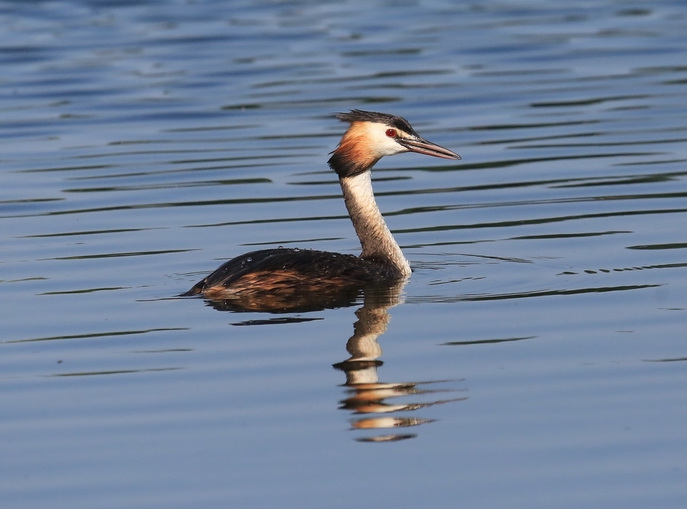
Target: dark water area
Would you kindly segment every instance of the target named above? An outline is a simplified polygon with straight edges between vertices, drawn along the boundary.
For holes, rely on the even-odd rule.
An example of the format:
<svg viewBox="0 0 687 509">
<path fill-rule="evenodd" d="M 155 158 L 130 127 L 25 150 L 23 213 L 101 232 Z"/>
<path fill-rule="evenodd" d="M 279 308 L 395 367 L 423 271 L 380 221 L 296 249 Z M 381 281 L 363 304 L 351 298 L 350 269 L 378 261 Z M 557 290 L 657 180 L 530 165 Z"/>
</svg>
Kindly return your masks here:
<svg viewBox="0 0 687 509">
<path fill-rule="evenodd" d="M 677 1 L 344 2 L 113 1 L 0 2 L 0 407 L 0 501 L 12 508 L 298 507 L 683 508 L 687 500 L 687 228 L 687 5 Z M 414 271 L 407 285 L 361 292 L 315 310 L 237 311 L 195 298 L 176 298 L 223 262 L 246 251 L 284 246 L 358 254 L 360 249 L 327 159 L 346 128 L 332 115 L 355 108 L 403 115 L 421 135 L 462 155 L 458 162 L 405 154 L 382 159 L 372 173 L 378 204 Z"/>
</svg>

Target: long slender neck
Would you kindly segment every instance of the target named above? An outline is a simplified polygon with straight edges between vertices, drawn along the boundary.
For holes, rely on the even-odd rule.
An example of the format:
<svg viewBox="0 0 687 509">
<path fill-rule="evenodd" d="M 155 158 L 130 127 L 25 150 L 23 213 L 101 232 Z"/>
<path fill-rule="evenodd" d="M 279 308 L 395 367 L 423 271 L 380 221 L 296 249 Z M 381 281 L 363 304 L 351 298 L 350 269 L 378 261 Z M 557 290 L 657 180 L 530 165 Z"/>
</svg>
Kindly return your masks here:
<svg viewBox="0 0 687 509">
<path fill-rule="evenodd" d="M 410 275 L 411 271 L 409 264 L 387 226 L 376 203 L 372 188 L 370 171 L 365 171 L 357 175 L 340 177 L 340 181 L 346 206 L 362 248 L 361 258 L 366 259 L 376 260 L 392 266 L 399 271 L 399 275 L 404 276 Z"/>
</svg>

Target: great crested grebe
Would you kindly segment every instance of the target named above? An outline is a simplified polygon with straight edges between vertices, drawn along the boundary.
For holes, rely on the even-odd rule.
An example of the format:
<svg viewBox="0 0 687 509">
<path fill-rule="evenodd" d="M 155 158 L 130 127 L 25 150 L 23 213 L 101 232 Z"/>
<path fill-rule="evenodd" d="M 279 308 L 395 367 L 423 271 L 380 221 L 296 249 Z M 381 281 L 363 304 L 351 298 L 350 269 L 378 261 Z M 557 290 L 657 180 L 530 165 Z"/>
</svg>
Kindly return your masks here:
<svg viewBox="0 0 687 509">
<path fill-rule="evenodd" d="M 407 152 L 412 152 L 447 159 L 461 159 L 458 154 L 421 138 L 404 118 L 384 113 L 353 110 L 336 115 L 337 119 L 350 125 L 328 161 L 329 165 L 338 175 L 345 203 L 362 248 L 360 256 L 304 249 L 282 248 L 254 251 L 239 256 L 223 264 L 214 272 L 193 286 L 184 296 L 201 295 L 211 300 L 241 299 L 273 294 L 296 295 L 300 292 L 326 292 L 338 288 L 362 286 L 377 283 L 395 283 L 411 275 L 411 268 L 387 226 L 376 204 L 371 183 L 371 167 L 384 156 Z"/>
</svg>

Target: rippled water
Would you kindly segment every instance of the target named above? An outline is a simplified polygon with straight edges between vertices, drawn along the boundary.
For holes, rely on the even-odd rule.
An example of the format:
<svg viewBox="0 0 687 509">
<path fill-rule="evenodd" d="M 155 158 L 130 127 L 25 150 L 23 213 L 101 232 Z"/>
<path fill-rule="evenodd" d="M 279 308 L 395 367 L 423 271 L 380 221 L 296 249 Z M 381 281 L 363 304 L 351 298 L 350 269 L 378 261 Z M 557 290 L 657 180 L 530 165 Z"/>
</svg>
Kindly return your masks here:
<svg viewBox="0 0 687 509">
<path fill-rule="evenodd" d="M 531 507 L 682 508 L 687 500 L 685 330 L 687 303 L 687 8 L 679 1 L 420 3 L 208 2 L 0 2 L 0 218 L 2 241 L 0 268 L 1 497 L 9 507 L 411 507 Z M 373 174 L 379 205 L 415 271 L 406 287 L 360 295 L 354 305 L 311 312 L 222 312 L 198 299 L 174 298 L 225 260 L 249 250 L 282 245 L 352 253 L 360 251 L 334 176 L 325 163 L 344 129 L 331 114 L 357 107 L 405 116 L 420 134 L 463 155 L 462 162 L 403 155 L 380 161 Z"/>
</svg>

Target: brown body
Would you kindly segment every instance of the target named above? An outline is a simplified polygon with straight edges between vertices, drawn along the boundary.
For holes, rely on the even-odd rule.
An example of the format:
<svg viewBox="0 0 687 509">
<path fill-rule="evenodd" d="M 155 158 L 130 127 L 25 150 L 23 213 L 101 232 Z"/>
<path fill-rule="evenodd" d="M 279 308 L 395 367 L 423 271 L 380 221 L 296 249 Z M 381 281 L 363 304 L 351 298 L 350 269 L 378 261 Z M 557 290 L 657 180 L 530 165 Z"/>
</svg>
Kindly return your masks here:
<svg viewBox="0 0 687 509">
<path fill-rule="evenodd" d="M 207 299 L 220 303 L 219 307 L 226 309 L 239 309 L 249 311 L 302 311 L 344 306 L 349 305 L 355 301 L 361 289 L 371 286 L 390 284 L 399 280 L 399 275 L 385 264 L 371 260 L 364 260 L 355 256 L 312 250 L 277 248 L 246 253 L 227 262 L 210 275 L 193 286 L 184 296 L 202 295 Z"/>
</svg>

